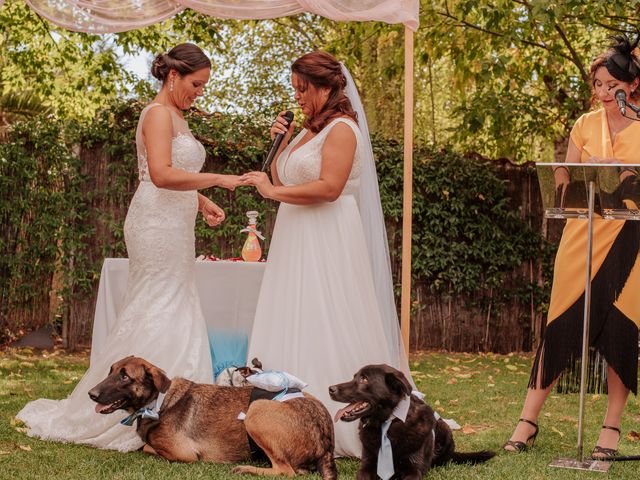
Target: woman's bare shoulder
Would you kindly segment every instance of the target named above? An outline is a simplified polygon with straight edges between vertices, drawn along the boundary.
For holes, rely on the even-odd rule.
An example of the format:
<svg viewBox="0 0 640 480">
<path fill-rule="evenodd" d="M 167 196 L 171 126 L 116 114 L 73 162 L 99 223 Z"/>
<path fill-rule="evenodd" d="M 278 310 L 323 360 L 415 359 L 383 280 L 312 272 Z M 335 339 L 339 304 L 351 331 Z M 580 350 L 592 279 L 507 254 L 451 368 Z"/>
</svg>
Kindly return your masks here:
<svg viewBox="0 0 640 480">
<path fill-rule="evenodd" d="M 338 119 L 334 119 L 334 123 L 328 131 L 325 144 L 331 144 L 346 145 L 356 142 L 356 134 L 354 128 L 358 128 L 350 117 L 339 117 Z M 344 121 L 336 121 L 338 120 L 346 120 Z"/>
<path fill-rule="evenodd" d="M 154 107 L 149 109 L 145 113 L 142 126 L 144 130 L 149 130 L 149 131 L 168 127 L 172 127 L 172 116 L 169 108 L 160 104 L 152 104 L 147 107 Z"/>
</svg>

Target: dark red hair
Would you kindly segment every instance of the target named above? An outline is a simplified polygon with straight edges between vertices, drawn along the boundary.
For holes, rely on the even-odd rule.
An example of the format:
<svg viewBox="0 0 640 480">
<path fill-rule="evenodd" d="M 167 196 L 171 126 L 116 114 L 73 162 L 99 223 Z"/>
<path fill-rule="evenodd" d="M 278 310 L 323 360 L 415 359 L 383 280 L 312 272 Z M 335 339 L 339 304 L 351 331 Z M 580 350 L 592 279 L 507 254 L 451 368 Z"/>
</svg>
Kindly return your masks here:
<svg viewBox="0 0 640 480">
<path fill-rule="evenodd" d="M 314 113 L 314 115 L 305 119 L 303 126 L 316 134 L 335 118 L 346 116 L 357 122 L 357 114 L 353 109 L 350 101 L 345 94 L 346 80 L 340 63 L 331 54 L 320 51 L 316 51 L 304 55 L 296 60 L 291 67 L 292 72 L 296 74 L 305 85 L 311 84 L 317 88 L 326 88 L 330 90 L 328 98 L 320 111 Z"/>
</svg>

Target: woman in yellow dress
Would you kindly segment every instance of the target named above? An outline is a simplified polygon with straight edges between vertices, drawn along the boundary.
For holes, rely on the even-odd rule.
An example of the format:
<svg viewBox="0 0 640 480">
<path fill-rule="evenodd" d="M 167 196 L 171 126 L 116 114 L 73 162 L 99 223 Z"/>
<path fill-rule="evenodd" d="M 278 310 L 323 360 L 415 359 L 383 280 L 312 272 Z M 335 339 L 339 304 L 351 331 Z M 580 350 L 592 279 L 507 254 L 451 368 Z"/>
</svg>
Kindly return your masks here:
<svg viewBox="0 0 640 480">
<path fill-rule="evenodd" d="M 593 223 L 593 245 L 591 319 L 588 343 L 607 360 L 608 405 L 602 429 L 592 455 L 593 459 L 605 459 L 617 455 L 621 418 L 630 390 L 637 394 L 638 348 L 638 329 L 640 325 L 640 221 L 607 221 L 597 218 Z M 504 450 L 518 452 L 532 446 L 538 432 L 537 419 L 547 397 L 559 375 L 576 359 L 581 357 L 584 302 L 584 278 L 587 242 L 587 221 L 568 220 L 564 229 L 555 261 L 552 293 L 545 334 L 534 361 L 526 397 L 519 421 L 509 441 L 504 444 Z M 632 103 L 640 96 L 640 58 L 637 53 L 638 38 L 633 43 L 625 36 L 615 37 L 611 48 L 595 59 L 590 68 L 594 102 L 599 101 L 603 107 L 581 116 L 571 131 L 566 163 L 640 163 L 640 123 L 622 115 L 615 99 L 615 92 L 623 90 Z M 568 167 L 555 167 L 554 174 L 557 186 L 568 184 L 570 173 Z M 625 184 L 638 181 L 635 169 L 622 167 L 619 178 Z"/>
</svg>

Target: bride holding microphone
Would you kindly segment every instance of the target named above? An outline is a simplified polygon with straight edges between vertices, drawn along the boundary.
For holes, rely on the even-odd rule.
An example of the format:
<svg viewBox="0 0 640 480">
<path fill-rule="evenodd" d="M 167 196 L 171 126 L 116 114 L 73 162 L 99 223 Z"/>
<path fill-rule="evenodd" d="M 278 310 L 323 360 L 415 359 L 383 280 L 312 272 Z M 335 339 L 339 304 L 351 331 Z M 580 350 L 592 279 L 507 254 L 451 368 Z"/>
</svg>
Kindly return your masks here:
<svg viewBox="0 0 640 480">
<path fill-rule="evenodd" d="M 410 378 L 407 360 L 400 338 L 387 241 L 372 150 L 365 115 L 354 83 L 346 68 L 328 53 L 316 51 L 302 56 L 293 63 L 291 79 L 297 102 L 305 117 L 302 131 L 291 141 L 295 123 L 288 125 L 282 112 L 271 128 L 270 135 L 285 134 L 271 167 L 272 183 L 264 172 L 249 172 L 240 177 L 241 185 L 253 185 L 263 197 L 280 202 L 259 297 L 249 349 L 249 358 L 256 357 L 270 368 L 289 372 L 310 384 L 306 390 L 323 402 L 333 416 L 342 405 L 329 399 L 328 386 L 350 379 L 358 369 L 367 364 L 385 363 L 400 369 Z M 336 455 L 360 457 L 361 447 L 357 434 L 357 425 L 341 422 L 336 425 Z"/>
</svg>

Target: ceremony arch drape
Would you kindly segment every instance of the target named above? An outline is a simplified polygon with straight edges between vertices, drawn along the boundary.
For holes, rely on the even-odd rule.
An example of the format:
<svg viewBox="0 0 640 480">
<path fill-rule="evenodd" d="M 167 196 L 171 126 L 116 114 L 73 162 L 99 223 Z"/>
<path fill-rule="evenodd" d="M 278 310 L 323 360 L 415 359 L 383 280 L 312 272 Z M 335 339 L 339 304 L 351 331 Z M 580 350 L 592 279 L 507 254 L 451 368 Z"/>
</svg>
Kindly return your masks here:
<svg viewBox="0 0 640 480">
<path fill-rule="evenodd" d="M 309 12 L 337 21 L 363 21 L 372 20 L 404 24 L 413 31 L 417 30 L 419 0 L 26 0 L 27 4 L 40 15 L 55 24 L 67 29 L 95 34 L 120 32 L 134 29 L 160 22 L 187 8 L 214 17 L 232 19 L 262 19 L 275 18 Z"/>
<path fill-rule="evenodd" d="M 26 0 L 27 4 L 37 13 L 51 22 L 66 29 L 93 34 L 117 33 L 144 27 L 164 20 L 188 8 L 210 16 L 229 19 L 268 19 L 304 13 L 312 13 L 337 21 L 381 21 L 389 23 L 400 23 L 405 24 L 404 161 L 402 268 L 401 330 L 405 350 L 409 351 L 411 264 L 413 114 L 413 32 L 418 29 L 419 15 L 419 0 Z"/>
</svg>

